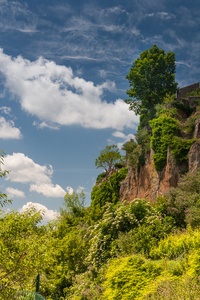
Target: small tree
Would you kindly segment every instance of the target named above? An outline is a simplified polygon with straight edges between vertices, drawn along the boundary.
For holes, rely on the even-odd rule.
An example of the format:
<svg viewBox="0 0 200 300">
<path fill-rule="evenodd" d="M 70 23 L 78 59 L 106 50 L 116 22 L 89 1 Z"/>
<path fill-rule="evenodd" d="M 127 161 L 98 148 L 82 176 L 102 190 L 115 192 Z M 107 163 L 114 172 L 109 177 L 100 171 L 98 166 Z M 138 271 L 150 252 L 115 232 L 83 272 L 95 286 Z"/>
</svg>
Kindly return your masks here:
<svg viewBox="0 0 200 300">
<path fill-rule="evenodd" d="M 65 208 L 60 208 L 61 217 L 62 215 L 63 217 L 66 213 L 70 216 L 75 218 L 78 217 L 82 216 L 84 214 L 85 204 L 85 195 L 83 191 L 79 192 L 81 193 L 77 193 L 73 192 L 72 194 L 68 193 L 65 195 L 64 200 L 64 204 Z"/>
<path fill-rule="evenodd" d="M 112 145 L 110 146 L 106 146 L 106 148 L 105 149 L 101 151 L 99 156 L 95 161 L 95 166 L 98 168 L 104 168 L 106 172 L 106 174 L 109 174 L 110 172 L 114 167 L 115 163 L 116 163 L 122 160 L 121 154 L 120 154 L 119 150 L 116 145 Z"/>
</svg>

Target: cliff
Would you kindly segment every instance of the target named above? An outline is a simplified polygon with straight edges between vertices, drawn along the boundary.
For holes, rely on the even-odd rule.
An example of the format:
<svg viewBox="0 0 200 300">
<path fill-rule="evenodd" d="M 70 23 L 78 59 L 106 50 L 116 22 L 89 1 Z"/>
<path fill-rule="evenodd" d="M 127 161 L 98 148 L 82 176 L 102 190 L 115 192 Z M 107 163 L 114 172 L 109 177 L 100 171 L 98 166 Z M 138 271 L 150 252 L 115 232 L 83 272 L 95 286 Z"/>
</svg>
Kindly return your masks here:
<svg viewBox="0 0 200 300">
<path fill-rule="evenodd" d="M 129 165 L 129 155 L 127 155 L 127 162 L 128 174 L 124 181 L 121 182 L 120 193 L 120 200 L 130 202 L 136 198 L 145 198 L 150 201 L 154 201 L 158 195 L 164 195 L 168 191 L 170 187 L 176 187 L 182 174 L 188 172 L 195 172 L 200 166 L 200 108 L 198 104 L 199 96 L 195 98 L 190 96 L 180 99 L 185 106 L 193 107 L 193 112 L 188 118 L 184 114 L 184 110 L 179 109 L 179 120 L 183 129 L 182 132 L 182 138 L 184 143 L 184 138 L 193 138 L 195 139 L 191 146 L 187 155 L 187 159 L 177 163 L 177 161 L 172 154 L 172 149 L 168 145 L 167 150 L 166 163 L 162 170 L 157 170 L 154 161 L 154 150 L 152 149 L 147 153 L 145 155 L 144 164 L 138 168 L 134 168 Z M 193 131 L 189 133 L 184 130 L 187 124 L 191 123 L 192 119 L 194 123 Z M 180 90 L 181 95 L 183 94 Z"/>
</svg>

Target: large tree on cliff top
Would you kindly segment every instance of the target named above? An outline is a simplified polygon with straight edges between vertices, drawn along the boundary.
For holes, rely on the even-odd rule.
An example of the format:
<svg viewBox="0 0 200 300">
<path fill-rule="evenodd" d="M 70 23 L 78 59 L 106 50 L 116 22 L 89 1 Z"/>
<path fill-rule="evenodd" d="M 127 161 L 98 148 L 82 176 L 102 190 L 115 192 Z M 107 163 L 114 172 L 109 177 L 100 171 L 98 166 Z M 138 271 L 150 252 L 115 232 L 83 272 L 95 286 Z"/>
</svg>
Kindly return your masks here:
<svg viewBox="0 0 200 300">
<path fill-rule="evenodd" d="M 138 58 L 134 61 L 132 65 L 129 73 L 126 77 L 129 81 L 130 85 L 130 89 L 126 92 L 130 98 L 124 101 L 130 105 L 130 110 L 134 110 L 135 114 L 140 114 L 144 110 L 150 110 L 154 105 L 163 101 L 164 97 L 168 94 L 174 94 L 177 88 L 177 84 L 175 81 L 175 56 L 173 52 L 164 53 L 166 52 L 160 49 L 155 45 L 148 50 L 146 50 L 140 54 L 140 58 Z"/>
</svg>

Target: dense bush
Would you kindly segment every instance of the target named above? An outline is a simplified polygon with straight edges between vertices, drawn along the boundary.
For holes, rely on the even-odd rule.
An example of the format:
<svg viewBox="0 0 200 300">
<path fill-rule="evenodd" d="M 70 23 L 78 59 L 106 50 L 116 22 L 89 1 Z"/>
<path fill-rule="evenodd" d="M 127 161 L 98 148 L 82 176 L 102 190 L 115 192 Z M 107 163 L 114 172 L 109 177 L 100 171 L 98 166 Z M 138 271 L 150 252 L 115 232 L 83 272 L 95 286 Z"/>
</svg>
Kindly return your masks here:
<svg viewBox="0 0 200 300">
<path fill-rule="evenodd" d="M 126 177 L 127 173 L 127 168 L 123 168 L 118 171 L 114 172 L 109 178 L 107 178 L 98 185 L 95 185 L 91 193 L 91 204 L 89 212 L 92 219 L 97 220 L 102 217 L 102 215 L 104 211 L 104 205 L 107 203 L 111 203 L 115 204 L 119 201 L 119 197 L 120 183 Z"/>
<path fill-rule="evenodd" d="M 160 264 L 155 263 L 147 260 L 141 256 L 131 256 L 129 257 L 116 259 L 111 262 L 108 268 L 105 273 L 105 280 L 103 284 L 105 289 L 104 295 L 105 299 L 110 300 L 130 300 L 135 299 L 142 295 L 143 290 L 147 286 L 160 274 L 161 268 Z"/>
<path fill-rule="evenodd" d="M 188 152 L 191 146 L 195 141 L 195 139 L 184 139 L 179 136 L 181 133 L 179 122 L 175 119 L 171 117 L 165 115 L 151 121 L 150 122 L 152 129 L 151 146 L 155 153 L 153 158 L 154 160 L 155 166 L 157 170 L 162 170 L 166 163 L 167 153 L 167 149 L 169 146 L 172 150 L 172 154 L 174 158 L 177 162 L 187 161 L 188 157 Z"/>
<path fill-rule="evenodd" d="M 167 153 L 167 148 L 171 143 L 172 140 L 174 136 L 178 134 L 180 130 L 178 121 L 173 118 L 165 116 L 164 117 L 160 117 L 149 122 L 152 129 L 151 146 L 155 153 L 154 156 L 154 160 L 155 166 L 157 170 L 162 170 L 166 163 Z"/>
<path fill-rule="evenodd" d="M 183 228 L 189 225 L 193 227 L 196 227 L 200 225 L 200 200 L 199 202 L 200 196 L 200 170 L 193 174 L 188 173 L 183 176 L 179 183 L 178 188 L 171 188 L 167 194 L 166 192 L 165 205 L 163 201 L 162 206 L 166 214 L 171 216 L 174 218 L 176 226 L 180 228 Z"/>
</svg>

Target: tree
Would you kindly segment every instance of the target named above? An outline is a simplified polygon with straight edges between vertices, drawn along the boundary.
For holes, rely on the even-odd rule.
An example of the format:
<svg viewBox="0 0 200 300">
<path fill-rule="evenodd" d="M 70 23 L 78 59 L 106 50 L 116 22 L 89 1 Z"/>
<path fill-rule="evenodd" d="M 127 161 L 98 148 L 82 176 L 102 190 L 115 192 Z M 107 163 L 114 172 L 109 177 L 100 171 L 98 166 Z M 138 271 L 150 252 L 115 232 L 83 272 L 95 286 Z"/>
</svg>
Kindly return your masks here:
<svg viewBox="0 0 200 300">
<path fill-rule="evenodd" d="M 113 168 L 114 168 L 115 163 L 116 163 L 122 160 L 121 153 L 120 155 L 119 150 L 116 145 L 112 145 L 110 146 L 106 146 L 106 148 L 105 149 L 101 151 L 99 156 L 95 161 L 95 166 L 98 168 L 104 168 L 106 172 L 106 174 L 109 174 L 112 169 Z"/>
<path fill-rule="evenodd" d="M 73 192 L 72 194 L 68 193 L 65 195 L 64 200 L 64 204 L 65 208 L 60 208 L 60 212 L 62 217 L 66 216 L 66 214 L 70 217 L 74 218 L 83 216 L 84 215 L 85 207 L 85 195 L 83 191 L 79 192 L 81 193 L 77 193 Z"/>
<path fill-rule="evenodd" d="M 30 207 L 25 212 L 21 213 L 14 211 L 8 212 L 0 217 L 0 290 L 0 294 L 2 294 L 4 289 L 10 287 L 18 289 L 22 289 L 28 285 L 30 289 L 32 283 L 38 273 L 47 262 L 46 245 L 48 243 L 48 239 L 46 235 L 46 231 L 44 226 L 38 226 L 38 225 L 42 219 L 41 213 L 36 211 L 35 207 Z M 8 299 L 7 297 L 2 299 Z"/>
<path fill-rule="evenodd" d="M 130 110 L 134 111 L 136 115 L 143 113 L 146 109 L 148 113 L 154 105 L 163 101 L 164 97 L 168 94 L 170 95 L 175 93 L 177 88 L 177 84 L 175 81 L 175 56 L 173 52 L 169 52 L 166 54 L 164 50 L 159 49 L 155 44 L 153 47 L 148 50 L 146 50 L 140 54 L 140 58 L 138 58 L 134 61 L 132 65 L 129 73 L 126 77 L 129 81 L 130 85 L 130 89 L 126 92 L 130 98 L 124 101 L 130 105 Z"/>
<path fill-rule="evenodd" d="M 5 153 L 3 149 L 1 152 L 0 150 L 0 177 L 5 177 L 8 172 L 9 171 L 5 170 L 3 172 L 1 165 L 5 164 L 4 163 L 4 159 Z M 7 200 L 7 195 L 2 193 L 1 194 L 1 189 L 0 192 L 0 206 L 2 207 L 6 205 L 7 204 L 12 202 L 12 200 L 8 199 Z"/>
</svg>

